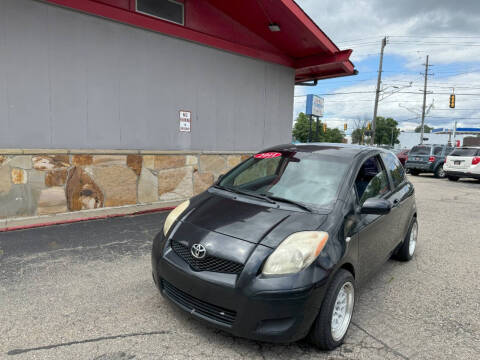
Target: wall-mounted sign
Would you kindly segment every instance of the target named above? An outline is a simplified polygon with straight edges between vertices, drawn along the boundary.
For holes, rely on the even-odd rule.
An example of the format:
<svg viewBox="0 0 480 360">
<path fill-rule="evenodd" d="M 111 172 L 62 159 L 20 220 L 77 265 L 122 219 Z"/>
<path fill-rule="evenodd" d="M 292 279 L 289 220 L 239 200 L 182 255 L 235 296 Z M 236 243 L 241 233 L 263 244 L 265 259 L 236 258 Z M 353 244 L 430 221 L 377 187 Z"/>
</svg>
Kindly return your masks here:
<svg viewBox="0 0 480 360">
<path fill-rule="evenodd" d="M 312 115 L 322 117 L 324 113 L 324 100 L 322 97 L 315 95 L 311 94 L 307 94 L 309 95 L 306 95 L 306 110 L 305 114 L 308 115 Z"/>
<path fill-rule="evenodd" d="M 186 111 L 180 110 L 179 112 L 180 128 L 180 132 L 191 132 L 191 113 L 190 111 Z"/>
</svg>

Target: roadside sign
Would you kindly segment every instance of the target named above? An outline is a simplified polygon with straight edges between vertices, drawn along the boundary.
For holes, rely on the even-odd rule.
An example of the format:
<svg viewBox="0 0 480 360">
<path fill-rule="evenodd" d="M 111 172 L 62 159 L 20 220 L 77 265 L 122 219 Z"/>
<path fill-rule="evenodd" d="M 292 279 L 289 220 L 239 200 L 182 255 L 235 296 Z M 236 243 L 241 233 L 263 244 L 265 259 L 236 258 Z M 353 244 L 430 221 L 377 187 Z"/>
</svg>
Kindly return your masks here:
<svg viewBox="0 0 480 360">
<path fill-rule="evenodd" d="M 191 111 L 185 111 L 181 110 L 179 111 L 180 127 L 180 132 L 191 132 Z"/>
<path fill-rule="evenodd" d="M 306 97 L 306 110 L 305 114 L 308 115 L 312 115 L 322 117 L 324 113 L 324 100 L 323 98 L 316 95 L 310 94 L 309 93 Z"/>
</svg>

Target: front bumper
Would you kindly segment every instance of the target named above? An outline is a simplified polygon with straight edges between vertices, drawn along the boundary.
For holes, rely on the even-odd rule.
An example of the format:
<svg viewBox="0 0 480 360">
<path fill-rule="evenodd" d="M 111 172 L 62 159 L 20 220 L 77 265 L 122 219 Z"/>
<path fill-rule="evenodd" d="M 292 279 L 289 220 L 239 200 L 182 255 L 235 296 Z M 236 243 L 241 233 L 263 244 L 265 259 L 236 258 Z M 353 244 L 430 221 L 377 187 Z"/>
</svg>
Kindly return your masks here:
<svg viewBox="0 0 480 360">
<path fill-rule="evenodd" d="M 462 178 L 469 178 L 480 179 L 480 174 L 468 172 L 457 171 L 445 170 L 446 176 L 450 176 Z"/>
<path fill-rule="evenodd" d="M 297 275 L 286 277 L 264 278 L 255 271 L 255 259 L 249 259 L 241 275 L 215 273 L 206 271 L 202 272 L 195 272 L 179 257 L 172 251 L 164 251 L 154 245 L 152 256 L 152 266 L 154 280 L 162 295 L 193 316 L 218 328 L 237 336 L 262 341 L 285 343 L 296 341 L 306 336 L 319 311 L 327 285 L 327 272 L 320 275 L 321 281 L 305 286 L 305 279 Z M 257 251 L 251 257 L 257 256 L 264 258 L 272 250 L 266 247 Z M 324 271 L 319 268 L 314 278 L 318 279 L 318 271 Z M 298 288 L 292 285 L 297 283 L 301 284 Z"/>
</svg>

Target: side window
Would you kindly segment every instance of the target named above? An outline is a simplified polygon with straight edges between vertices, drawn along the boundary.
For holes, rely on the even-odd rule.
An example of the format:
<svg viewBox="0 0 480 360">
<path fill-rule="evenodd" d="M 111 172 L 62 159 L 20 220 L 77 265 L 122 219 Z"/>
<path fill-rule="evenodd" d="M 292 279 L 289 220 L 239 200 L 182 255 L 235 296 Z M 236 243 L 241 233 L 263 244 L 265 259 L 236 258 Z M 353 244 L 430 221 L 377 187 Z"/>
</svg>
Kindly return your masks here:
<svg viewBox="0 0 480 360">
<path fill-rule="evenodd" d="M 360 203 L 363 204 L 368 198 L 379 198 L 389 190 L 387 175 L 385 170 L 381 165 L 377 157 L 371 157 L 364 162 L 355 180 L 355 185 Z"/>
<path fill-rule="evenodd" d="M 435 146 L 433 149 L 433 155 L 437 155 L 437 156 L 441 155 L 443 148 L 444 147 Z"/>
<path fill-rule="evenodd" d="M 405 179 L 405 172 L 403 167 L 397 157 L 390 153 L 382 153 L 381 156 L 384 162 L 385 166 L 391 177 L 393 181 L 393 184 L 395 188 L 399 186 Z"/>
</svg>

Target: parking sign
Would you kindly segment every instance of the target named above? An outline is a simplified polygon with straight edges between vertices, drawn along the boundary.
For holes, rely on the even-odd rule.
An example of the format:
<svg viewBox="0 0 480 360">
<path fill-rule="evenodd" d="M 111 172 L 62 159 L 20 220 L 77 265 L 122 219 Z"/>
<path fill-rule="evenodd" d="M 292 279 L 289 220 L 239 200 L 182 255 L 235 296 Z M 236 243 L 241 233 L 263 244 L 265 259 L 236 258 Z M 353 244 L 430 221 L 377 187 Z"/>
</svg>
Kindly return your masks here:
<svg viewBox="0 0 480 360">
<path fill-rule="evenodd" d="M 180 132 L 191 132 L 191 112 L 189 111 L 180 110 L 179 112 L 180 124 Z"/>
</svg>

